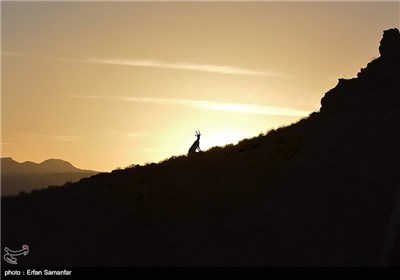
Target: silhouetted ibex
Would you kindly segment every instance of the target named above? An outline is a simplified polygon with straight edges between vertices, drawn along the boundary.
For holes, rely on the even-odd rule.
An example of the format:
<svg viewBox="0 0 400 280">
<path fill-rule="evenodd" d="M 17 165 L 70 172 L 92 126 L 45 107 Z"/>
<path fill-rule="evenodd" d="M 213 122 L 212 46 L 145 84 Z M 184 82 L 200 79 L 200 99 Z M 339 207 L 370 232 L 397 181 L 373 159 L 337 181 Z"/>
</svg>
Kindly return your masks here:
<svg viewBox="0 0 400 280">
<path fill-rule="evenodd" d="M 197 138 L 197 140 L 193 143 L 188 152 L 188 154 L 191 154 L 196 153 L 197 149 L 200 152 L 201 151 L 199 145 L 200 139 L 200 135 L 201 137 L 200 131 L 195 131 L 196 134 L 195 135 Z"/>
</svg>

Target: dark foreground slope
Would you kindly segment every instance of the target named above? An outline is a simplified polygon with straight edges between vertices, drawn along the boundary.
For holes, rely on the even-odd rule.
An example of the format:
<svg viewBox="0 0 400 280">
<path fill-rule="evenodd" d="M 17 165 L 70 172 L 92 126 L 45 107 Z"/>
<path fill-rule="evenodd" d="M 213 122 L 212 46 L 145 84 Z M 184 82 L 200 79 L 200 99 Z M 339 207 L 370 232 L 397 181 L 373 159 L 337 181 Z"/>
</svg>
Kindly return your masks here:
<svg viewBox="0 0 400 280">
<path fill-rule="evenodd" d="M 399 109 L 400 69 L 399 51 L 400 33 L 394 29 L 385 32 L 380 47 L 381 57 L 373 61 L 353 79 L 341 81 L 323 97 L 321 111 L 291 126 L 223 148 L 214 148 L 198 156 L 172 158 L 161 163 L 131 168 L 98 175 L 75 184 L 2 199 L 2 245 L 19 249 L 22 244 L 29 244 L 30 254 L 19 261 L 21 265 L 103 265 L 108 266 L 131 265 L 387 265 L 400 264 L 399 224 L 394 214 L 399 188 Z"/>
</svg>

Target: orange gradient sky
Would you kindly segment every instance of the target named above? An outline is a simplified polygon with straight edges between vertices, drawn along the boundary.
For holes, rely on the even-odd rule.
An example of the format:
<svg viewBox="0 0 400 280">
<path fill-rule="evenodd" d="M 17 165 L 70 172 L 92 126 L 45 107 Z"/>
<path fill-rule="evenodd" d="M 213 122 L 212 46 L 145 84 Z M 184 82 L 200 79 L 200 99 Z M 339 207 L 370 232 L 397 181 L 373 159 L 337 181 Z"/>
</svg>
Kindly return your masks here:
<svg viewBox="0 0 400 280">
<path fill-rule="evenodd" d="M 204 151 L 213 146 L 234 143 L 243 138 L 255 136 L 270 129 L 289 124 L 319 109 L 321 97 L 342 77 L 351 78 L 372 59 L 379 56 L 378 47 L 384 29 L 399 27 L 399 2 L 174 2 L 3 2 L 1 4 L 2 73 L 1 108 L 2 129 L 1 142 L 1 157 L 10 156 L 16 160 L 40 162 L 49 158 L 65 159 L 80 168 L 106 171 L 134 164 L 159 161 L 172 156 L 185 154 L 195 139 L 194 130 L 201 130 L 200 146 Z"/>
</svg>

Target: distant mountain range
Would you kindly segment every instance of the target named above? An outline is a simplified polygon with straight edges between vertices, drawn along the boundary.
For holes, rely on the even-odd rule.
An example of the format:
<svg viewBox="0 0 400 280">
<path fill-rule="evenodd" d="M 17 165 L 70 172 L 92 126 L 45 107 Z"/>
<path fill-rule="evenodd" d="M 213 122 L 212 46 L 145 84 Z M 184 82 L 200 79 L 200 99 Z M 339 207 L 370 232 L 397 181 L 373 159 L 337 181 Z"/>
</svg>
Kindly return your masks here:
<svg viewBox="0 0 400 280">
<path fill-rule="evenodd" d="M 1 158 L 1 196 L 10 195 L 15 195 L 22 191 L 29 192 L 35 189 L 45 188 L 51 185 L 61 185 L 67 182 L 75 182 L 85 177 L 88 177 L 100 173 L 95 171 L 78 169 L 68 162 L 60 159 L 52 159 L 46 160 L 41 163 L 36 163 L 29 161 L 21 163 L 14 160 L 10 157 Z"/>
<path fill-rule="evenodd" d="M 400 59 L 400 34 L 398 29 L 385 30 L 379 47 L 380 57 L 372 60 L 353 79 L 339 79 L 338 84 L 323 96 L 320 110 L 294 124 L 224 147 L 214 147 L 202 153 L 172 157 L 162 162 L 99 174 L 73 184 L 2 198 L 2 244 L 11 248 L 21 248 L 22 244 L 29 244 L 30 251 L 27 257 L 18 259 L 18 265 L 29 267 L 36 266 L 260 266 L 399 266 L 400 262 Z M 360 43 L 360 51 L 365 47 Z"/>
</svg>

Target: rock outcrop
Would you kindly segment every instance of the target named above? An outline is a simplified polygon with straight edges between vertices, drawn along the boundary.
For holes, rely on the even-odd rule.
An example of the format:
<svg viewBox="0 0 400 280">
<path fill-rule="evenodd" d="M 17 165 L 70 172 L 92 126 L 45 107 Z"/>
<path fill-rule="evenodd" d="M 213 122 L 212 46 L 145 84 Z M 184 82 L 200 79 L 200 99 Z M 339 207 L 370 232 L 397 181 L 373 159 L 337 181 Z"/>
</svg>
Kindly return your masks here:
<svg viewBox="0 0 400 280">
<path fill-rule="evenodd" d="M 340 79 L 336 87 L 328 91 L 321 100 L 321 108 L 320 110 L 323 115 L 334 115 L 350 111 L 354 111 L 354 116 L 363 113 L 373 112 L 377 108 L 391 110 L 398 110 L 399 106 L 398 90 L 400 86 L 400 34 L 398 29 L 390 29 L 385 31 L 379 47 L 380 57 L 371 61 L 366 68 L 362 68 L 355 79 Z"/>
<path fill-rule="evenodd" d="M 393 28 L 385 31 L 382 39 L 380 43 L 379 51 L 382 57 L 386 59 L 386 58 L 397 59 L 398 61 L 400 54 L 400 34 L 398 29 L 397 28 Z"/>
</svg>

